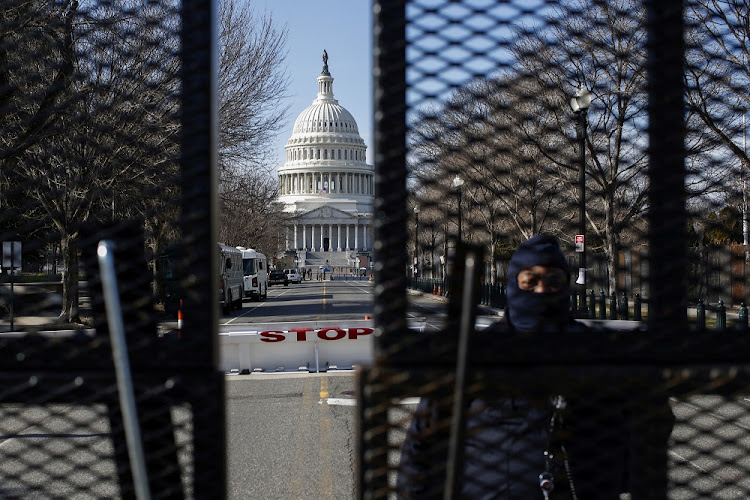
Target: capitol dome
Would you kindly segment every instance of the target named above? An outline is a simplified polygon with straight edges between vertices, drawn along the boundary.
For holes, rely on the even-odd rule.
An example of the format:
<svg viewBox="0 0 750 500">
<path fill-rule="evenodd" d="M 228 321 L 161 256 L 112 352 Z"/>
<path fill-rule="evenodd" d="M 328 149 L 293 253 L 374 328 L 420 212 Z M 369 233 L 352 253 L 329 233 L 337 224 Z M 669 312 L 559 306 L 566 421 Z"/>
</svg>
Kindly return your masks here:
<svg viewBox="0 0 750 500">
<path fill-rule="evenodd" d="M 357 124 L 353 116 L 334 99 L 331 94 L 317 99 L 297 117 L 293 129 L 293 134 L 316 133 L 322 133 L 329 132 L 338 133 L 359 134 Z"/>
<path fill-rule="evenodd" d="M 343 266 L 353 261 L 358 252 L 370 252 L 372 240 L 371 222 L 374 203 L 374 167 L 366 163 L 366 144 L 360 136 L 356 120 L 334 97 L 332 77 L 328 68 L 328 54 L 324 51 L 322 73 L 317 77 L 318 89 L 316 100 L 299 114 L 294 124 L 291 136 L 285 146 L 285 163 L 279 167 L 279 200 L 290 217 L 287 235 L 287 250 L 296 252 L 296 260 L 312 266 L 318 260 Z"/>
</svg>

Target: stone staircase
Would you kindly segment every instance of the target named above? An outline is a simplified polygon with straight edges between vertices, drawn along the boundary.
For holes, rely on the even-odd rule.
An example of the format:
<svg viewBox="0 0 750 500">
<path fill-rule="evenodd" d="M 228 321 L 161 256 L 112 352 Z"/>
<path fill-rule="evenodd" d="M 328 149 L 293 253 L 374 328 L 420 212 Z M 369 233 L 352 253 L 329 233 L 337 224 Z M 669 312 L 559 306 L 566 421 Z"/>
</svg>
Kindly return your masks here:
<svg viewBox="0 0 750 500">
<path fill-rule="evenodd" d="M 300 262 L 300 267 L 311 268 L 323 267 L 328 266 L 329 268 L 336 267 L 347 267 L 351 266 L 351 261 L 350 257 L 352 253 L 351 251 L 319 251 L 315 252 L 299 251 L 297 253 L 297 257 Z"/>
</svg>

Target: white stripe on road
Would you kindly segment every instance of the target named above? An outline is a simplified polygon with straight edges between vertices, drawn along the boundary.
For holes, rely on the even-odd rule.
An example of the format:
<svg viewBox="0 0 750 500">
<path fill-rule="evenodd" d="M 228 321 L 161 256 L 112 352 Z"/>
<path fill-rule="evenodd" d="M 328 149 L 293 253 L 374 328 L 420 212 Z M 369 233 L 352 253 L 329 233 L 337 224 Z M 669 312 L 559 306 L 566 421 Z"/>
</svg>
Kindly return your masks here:
<svg viewBox="0 0 750 500">
<path fill-rule="evenodd" d="M 350 398 L 324 398 L 326 399 L 321 399 L 320 403 L 325 403 L 329 405 L 354 406 L 357 404 L 357 400 Z M 404 398 L 397 403 L 400 405 L 414 405 L 418 404 L 420 398 L 416 397 L 411 398 Z"/>
</svg>

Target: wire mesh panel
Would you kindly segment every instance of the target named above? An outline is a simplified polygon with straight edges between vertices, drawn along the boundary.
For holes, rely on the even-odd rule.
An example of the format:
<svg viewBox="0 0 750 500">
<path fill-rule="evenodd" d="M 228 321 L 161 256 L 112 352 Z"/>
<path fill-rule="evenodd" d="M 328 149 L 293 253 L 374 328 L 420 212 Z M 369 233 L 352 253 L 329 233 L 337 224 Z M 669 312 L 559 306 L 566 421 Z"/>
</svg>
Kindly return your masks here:
<svg viewBox="0 0 750 500">
<path fill-rule="evenodd" d="M 377 365 L 360 371 L 360 492 L 362 498 L 693 498 L 740 498 L 748 495 L 748 464 L 743 452 L 748 411 L 746 273 L 748 235 L 746 197 L 747 9 L 743 2 L 568 1 L 407 0 L 374 2 L 377 193 L 375 307 Z M 520 273 L 512 268 L 515 249 L 534 235 L 552 236 L 563 253 L 556 267 L 566 273 L 552 292 L 567 294 L 564 316 L 576 319 L 549 333 L 542 325 L 524 330 L 509 290 L 505 316 L 488 329 L 463 328 L 474 320 L 462 297 L 478 284 L 464 280 L 469 264 L 481 267 L 481 285 L 521 288 Z M 448 303 L 444 331 L 430 334 L 406 329 L 407 285 L 423 291 L 426 281 L 446 284 Z M 528 316 L 544 317 L 542 305 Z"/>
<path fill-rule="evenodd" d="M 10 1 L 4 3 L 0 18 L 0 234 L 4 247 L 0 279 L 0 392 L 1 436 L 0 498 L 133 498 L 144 483 L 154 498 L 223 496 L 223 376 L 216 371 L 214 347 L 218 312 L 215 294 L 214 153 L 213 15 L 211 5 L 203 2 L 77 1 Z M 114 356 L 110 339 L 118 327 L 103 291 L 99 246 L 104 241 L 113 254 L 120 309 L 113 312 L 124 324 L 125 350 Z M 165 306 L 172 295 L 185 311 L 185 329 L 178 329 L 178 311 Z M 124 395 L 132 391 L 138 435 L 129 419 Z M 125 357 L 129 362 L 130 374 L 117 377 L 115 368 Z M 140 465 L 132 443 L 139 443 L 144 455 Z"/>
</svg>

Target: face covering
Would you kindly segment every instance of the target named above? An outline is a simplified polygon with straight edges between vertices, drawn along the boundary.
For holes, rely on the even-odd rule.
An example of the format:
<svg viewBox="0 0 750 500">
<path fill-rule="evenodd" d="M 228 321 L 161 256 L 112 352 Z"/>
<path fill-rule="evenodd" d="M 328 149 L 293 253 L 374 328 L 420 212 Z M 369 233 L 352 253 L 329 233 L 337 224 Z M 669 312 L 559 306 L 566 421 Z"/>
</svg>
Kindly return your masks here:
<svg viewBox="0 0 750 500">
<path fill-rule="evenodd" d="M 536 265 L 562 269 L 569 278 L 569 269 L 566 258 L 562 253 L 556 239 L 550 236 L 542 235 L 536 235 L 520 245 L 512 257 L 508 268 L 507 307 L 506 313 L 510 324 L 519 331 L 540 332 L 555 332 L 563 328 L 568 323 L 570 312 L 570 289 L 567 281 L 557 292 L 539 293 L 522 290 L 518 287 L 517 279 L 518 275 L 523 269 Z"/>
<path fill-rule="evenodd" d="M 514 328 L 520 331 L 539 332 L 553 332 L 558 331 L 568 322 L 570 303 L 567 285 L 559 291 L 550 293 L 537 293 L 518 289 L 517 283 L 513 282 L 508 284 L 507 298 L 508 307 L 506 312 L 510 323 Z"/>
</svg>

